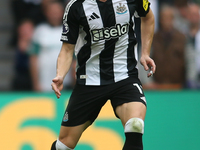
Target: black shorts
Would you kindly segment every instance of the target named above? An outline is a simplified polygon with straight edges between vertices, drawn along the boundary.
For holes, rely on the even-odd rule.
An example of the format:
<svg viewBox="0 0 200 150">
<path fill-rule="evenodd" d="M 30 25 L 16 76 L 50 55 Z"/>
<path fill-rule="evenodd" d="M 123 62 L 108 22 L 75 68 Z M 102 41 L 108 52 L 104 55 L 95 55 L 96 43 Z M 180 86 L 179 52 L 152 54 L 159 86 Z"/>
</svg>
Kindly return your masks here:
<svg viewBox="0 0 200 150">
<path fill-rule="evenodd" d="M 114 111 L 114 113 L 117 106 L 124 104 L 122 103 L 135 102 L 140 102 L 146 105 L 146 102 L 142 88 L 140 80 L 137 78 L 130 77 L 128 78 L 123 80 L 116 83 L 107 85 L 99 86 L 92 86 L 80 85 L 76 84 L 73 91 L 66 109 L 65 113 L 63 117 L 62 124 L 64 126 L 76 126 L 84 123 L 87 121 L 91 121 L 92 124 L 94 121 L 97 117 L 102 107 L 107 101 L 108 100 L 110 100 Z M 117 117 L 118 117 L 116 114 L 115 112 L 116 118 Z"/>
</svg>

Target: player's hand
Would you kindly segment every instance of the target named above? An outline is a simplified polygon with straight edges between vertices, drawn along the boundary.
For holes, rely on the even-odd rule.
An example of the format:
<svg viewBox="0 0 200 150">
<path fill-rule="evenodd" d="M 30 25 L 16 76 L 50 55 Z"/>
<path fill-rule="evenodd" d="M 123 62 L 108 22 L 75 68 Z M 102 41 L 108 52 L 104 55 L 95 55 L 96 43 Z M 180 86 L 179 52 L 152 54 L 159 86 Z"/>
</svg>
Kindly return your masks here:
<svg viewBox="0 0 200 150">
<path fill-rule="evenodd" d="M 59 76 L 55 77 L 52 81 L 52 85 L 51 83 L 52 88 L 54 91 L 58 99 L 59 97 L 60 99 L 61 93 L 62 88 L 63 90 L 63 78 Z"/>
<path fill-rule="evenodd" d="M 156 70 L 156 66 L 154 60 L 152 59 L 147 55 L 142 55 L 144 56 L 141 56 L 140 62 L 142 66 L 143 64 L 144 69 L 147 71 L 149 71 L 147 75 L 147 77 L 151 77 L 155 72 Z"/>
</svg>

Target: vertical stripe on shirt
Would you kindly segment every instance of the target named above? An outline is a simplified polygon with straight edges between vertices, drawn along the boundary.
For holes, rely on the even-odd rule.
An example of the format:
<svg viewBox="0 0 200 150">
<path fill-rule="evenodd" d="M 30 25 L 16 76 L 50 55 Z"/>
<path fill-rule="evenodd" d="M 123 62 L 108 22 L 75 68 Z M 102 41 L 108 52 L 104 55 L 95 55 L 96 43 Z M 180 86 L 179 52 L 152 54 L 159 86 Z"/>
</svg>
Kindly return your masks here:
<svg viewBox="0 0 200 150">
<path fill-rule="evenodd" d="M 100 76 L 99 55 L 104 48 L 104 44 L 105 42 L 104 40 L 97 42 L 92 41 L 92 39 L 90 39 L 91 41 L 91 45 L 90 49 L 92 50 L 91 53 L 90 57 L 87 61 L 86 68 L 86 85 L 91 85 L 95 83 L 95 84 L 100 85 Z M 97 3 L 91 3 L 92 2 L 88 1 L 86 1 L 83 3 L 83 7 L 85 11 L 85 16 L 87 16 L 87 20 L 90 30 L 91 30 L 94 28 L 103 28 L 103 23 L 101 19 L 99 19 L 100 14 L 99 9 Z M 89 2 L 92 5 L 88 5 Z"/>
<path fill-rule="evenodd" d="M 126 34 L 118 38 L 118 41 L 116 43 L 114 56 L 113 61 L 114 62 L 115 82 L 119 81 L 122 78 L 127 78 L 128 76 L 127 71 L 128 73 L 127 66 L 127 58 L 128 40 L 128 34 Z M 116 0 L 113 5 L 115 9 L 116 21 L 117 24 L 121 24 L 121 25 L 129 23 L 130 17 L 130 13 L 128 9 L 127 2 L 125 1 L 123 1 L 123 4 L 120 0 Z M 120 3 L 122 7 L 123 5 L 125 9 L 126 8 L 125 12 L 119 13 L 116 8 L 119 7 L 119 3 Z M 122 19 L 123 17 L 123 21 Z"/>
<path fill-rule="evenodd" d="M 101 51 L 100 58 L 99 57 L 100 61 L 100 83 L 103 84 L 107 84 L 114 83 L 114 78 L 113 63 L 113 59 L 115 48 L 115 43 L 117 42 L 118 38 L 113 39 L 107 40 L 106 39 L 104 50 Z M 116 24 L 115 16 L 112 1 L 110 0 L 105 1 L 107 2 L 103 2 L 97 1 L 101 15 L 104 27 L 104 28 L 109 27 L 115 26 Z"/>
<path fill-rule="evenodd" d="M 84 30 L 86 34 L 87 34 L 85 38 L 83 38 L 87 41 L 86 43 L 79 51 L 77 55 L 77 62 L 78 64 L 76 65 L 80 67 L 77 70 L 77 79 L 79 84 L 84 84 L 85 86 L 86 82 L 86 63 L 90 57 L 91 55 L 91 37 L 89 32 L 90 30 L 90 28 L 86 19 L 84 21 L 85 26 L 83 28 L 83 32 Z M 82 6 L 81 4 L 82 8 L 79 8 L 83 10 L 83 5 Z M 82 17 L 85 18 L 86 18 L 86 16 Z"/>
</svg>

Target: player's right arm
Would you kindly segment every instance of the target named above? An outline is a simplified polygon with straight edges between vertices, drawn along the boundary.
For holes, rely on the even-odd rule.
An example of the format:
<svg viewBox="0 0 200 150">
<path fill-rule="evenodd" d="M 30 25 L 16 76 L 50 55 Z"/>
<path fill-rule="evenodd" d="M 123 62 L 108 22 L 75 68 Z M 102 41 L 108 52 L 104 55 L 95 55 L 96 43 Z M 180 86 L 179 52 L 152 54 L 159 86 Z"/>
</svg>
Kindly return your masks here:
<svg viewBox="0 0 200 150">
<path fill-rule="evenodd" d="M 75 45 L 77 41 L 79 33 L 79 22 L 77 18 L 78 18 L 77 9 L 78 7 L 75 5 L 76 1 L 71 1 L 67 4 L 63 17 L 63 28 L 62 33 L 61 40 L 63 43 L 57 61 L 57 73 L 56 77 L 51 81 L 53 81 L 51 85 L 52 85 L 52 89 L 54 90 L 57 97 L 58 98 L 60 98 L 61 94 L 61 90 L 63 89 L 63 81 L 65 77 L 65 76 L 69 70 L 73 59 L 73 56 Z"/>
<path fill-rule="evenodd" d="M 57 61 L 57 73 L 56 77 L 52 80 L 52 84 L 51 85 L 53 90 L 54 90 L 57 97 L 58 98 L 60 98 L 61 94 L 61 90 L 63 89 L 63 81 L 66 75 L 69 70 L 73 59 L 73 55 L 75 46 L 74 44 L 70 44 L 65 42 L 63 42 L 60 53 L 59 54 Z"/>
</svg>

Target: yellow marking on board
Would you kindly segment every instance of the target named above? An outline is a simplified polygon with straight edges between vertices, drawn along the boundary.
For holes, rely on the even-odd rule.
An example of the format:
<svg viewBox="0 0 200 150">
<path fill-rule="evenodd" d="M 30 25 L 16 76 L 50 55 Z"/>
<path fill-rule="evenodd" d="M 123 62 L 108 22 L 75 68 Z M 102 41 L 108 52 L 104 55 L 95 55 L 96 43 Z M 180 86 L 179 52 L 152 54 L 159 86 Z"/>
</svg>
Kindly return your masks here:
<svg viewBox="0 0 200 150">
<path fill-rule="evenodd" d="M 29 144 L 34 150 L 46 150 L 50 149 L 52 142 L 57 139 L 57 134 L 52 129 L 47 126 L 42 126 L 39 120 L 38 124 L 33 125 L 21 126 L 24 122 L 37 119 L 42 120 L 49 120 L 49 121 L 53 120 L 57 117 L 55 103 L 53 99 L 45 97 L 38 97 L 36 98 L 29 97 L 25 98 L 17 99 L 16 100 L 4 106 L 0 111 L 0 127 L 1 131 L 0 138 L 2 140 L 0 146 L 0 150 L 21 150 L 23 145 Z M 121 149 L 123 145 L 123 140 L 117 132 L 109 128 L 92 125 L 83 134 L 80 140 L 80 143 L 89 145 L 95 150 L 114 150 Z M 102 109 L 101 113 L 99 115 L 98 119 L 103 120 L 117 120 L 115 116 L 111 105 L 109 100 Z M 110 144 L 111 140 L 114 144 Z M 63 110 L 64 112 L 64 105 Z"/>
<path fill-rule="evenodd" d="M 79 143 L 85 144 L 89 144 L 95 150 L 118 150 L 122 149 L 123 143 L 123 139 L 119 136 L 117 132 L 108 128 L 96 126 L 92 125 L 84 132 L 81 138 Z M 99 120 L 120 120 L 115 117 L 112 106 L 111 105 L 109 100 L 103 107 L 98 117 Z M 122 127 L 123 129 L 123 126 Z"/>
<path fill-rule="evenodd" d="M 123 142 L 122 138 L 114 131 L 103 127 L 99 127 L 91 126 L 83 133 L 79 143 L 82 144 L 89 144 L 95 150 L 118 150 L 122 149 L 123 143 Z"/>
<path fill-rule="evenodd" d="M 50 128 L 42 126 L 38 123 L 38 126 L 29 126 L 21 127 L 21 125 L 25 122 L 29 120 L 36 119 L 44 119 L 53 120 L 55 117 L 55 105 L 53 100 L 49 98 L 24 98 L 26 99 L 21 99 L 13 102 L 7 105 L 1 110 L 0 111 L 0 126 L 1 132 L 0 137 L 1 141 L 0 148 L 2 150 L 20 150 L 21 148 L 24 144 L 28 144 L 32 146 L 34 150 L 46 150 L 50 149 L 51 144 L 57 137 L 57 135 Z"/>
</svg>

